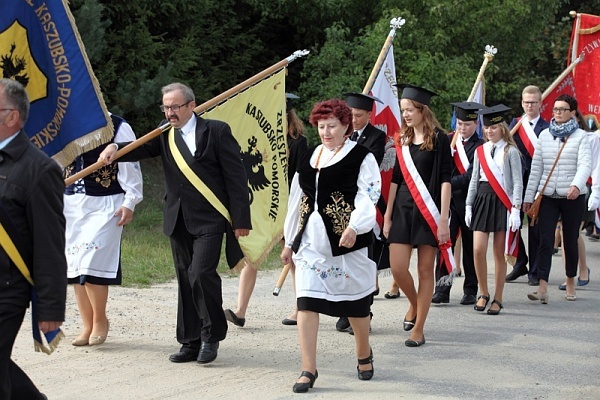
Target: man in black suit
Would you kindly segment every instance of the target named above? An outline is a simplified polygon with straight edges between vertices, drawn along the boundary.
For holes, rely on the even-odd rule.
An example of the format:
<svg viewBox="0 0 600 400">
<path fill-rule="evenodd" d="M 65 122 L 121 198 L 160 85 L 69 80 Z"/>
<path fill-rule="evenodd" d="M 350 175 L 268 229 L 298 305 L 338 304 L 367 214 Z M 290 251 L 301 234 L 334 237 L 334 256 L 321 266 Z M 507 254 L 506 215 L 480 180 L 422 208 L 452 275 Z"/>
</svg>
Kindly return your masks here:
<svg viewBox="0 0 600 400">
<path fill-rule="evenodd" d="M 372 125 L 369 121 L 371 117 L 373 106 L 375 101 L 382 102 L 376 97 L 359 93 L 347 93 L 346 101 L 352 112 L 352 122 L 354 131 L 349 140 L 355 141 L 359 144 L 369 149 L 374 156 L 380 166 L 385 153 L 386 133 Z M 336 329 L 339 331 L 352 333 L 350 324 L 348 318 L 344 317 L 340 317 L 336 324 Z M 373 246 L 369 246 L 369 257 L 378 264 L 380 257 L 373 252 Z M 382 196 L 376 207 L 381 209 L 382 214 L 385 213 L 385 203 Z M 384 245 L 380 242 L 378 248 L 384 250 Z M 377 238 L 379 234 L 375 234 L 375 240 L 380 240 Z M 378 288 L 374 294 L 378 294 Z"/>
<path fill-rule="evenodd" d="M 8 235 L 0 237 L 0 340 L 0 399 L 46 399 L 22 370 L 11 359 L 12 348 L 30 302 L 32 286 L 18 267 L 20 265 L 28 272 L 35 285 L 36 304 L 35 311 L 39 329 L 45 333 L 59 329 L 64 320 L 67 284 L 67 265 L 65 255 L 65 218 L 63 214 L 63 198 L 64 184 L 60 166 L 31 143 L 23 129 L 29 113 L 29 100 L 24 87 L 18 82 L 7 79 L 0 79 L 0 223 Z M 12 253 L 10 242 L 17 249 Z"/>
<path fill-rule="evenodd" d="M 451 212 L 450 225 L 450 233 L 453 251 L 460 231 L 462 243 L 462 263 L 465 276 L 463 287 L 463 294 L 460 304 L 465 305 L 472 305 L 476 303 L 476 296 L 478 288 L 478 283 L 474 265 L 473 244 L 473 232 L 465 223 L 465 204 L 472 172 L 472 164 L 476 148 L 485 142 L 477 135 L 478 116 L 475 112 L 486 107 L 484 105 L 474 102 L 462 102 L 458 103 L 451 103 L 455 106 L 456 114 L 456 131 L 450 135 L 453 142 L 453 135 L 459 135 L 453 149 L 453 166 L 451 178 L 452 194 L 450 208 Z M 438 251 L 436 270 L 436 283 L 435 292 L 432 298 L 432 303 L 438 304 L 443 303 L 449 303 L 449 298 L 452 282 L 448 277 L 447 266 L 442 262 L 442 258 Z"/>
<path fill-rule="evenodd" d="M 525 191 L 529 177 L 535 141 L 541 132 L 545 129 L 549 127 L 549 123 L 540 116 L 540 111 L 542 99 L 542 94 L 540 90 L 537 86 L 530 85 L 524 88 L 522 92 L 522 107 L 525 113 L 523 117 L 525 119 L 519 129 L 514 135 L 515 141 L 522 155 L 523 165 L 523 190 Z M 519 248 L 517 260 L 511 272 L 507 275 L 506 280 L 508 282 L 514 281 L 521 276 L 528 275 L 528 284 L 532 286 L 539 286 L 539 279 L 537 275 L 537 271 L 536 258 L 539 245 L 539 234 L 537 226 L 532 227 L 528 227 L 528 252 L 526 252 L 524 243 L 521 236 L 519 238 Z M 510 126 L 511 130 L 517 124 L 518 119 L 512 119 Z M 523 221 L 524 214 L 521 211 L 521 221 Z M 529 270 L 526 268 L 529 261 Z M 528 260 L 527 253 L 530 255 Z"/>
<path fill-rule="evenodd" d="M 163 134 L 123 156 L 119 161 L 132 161 L 161 155 L 163 164 L 167 191 L 164 206 L 164 232 L 170 239 L 177 276 L 179 290 L 177 324 L 177 340 L 182 345 L 179 352 L 170 356 L 171 362 L 185 362 L 197 360 L 200 364 L 212 362 L 217 356 L 218 343 L 226 338 L 227 324 L 222 306 L 222 291 L 221 280 L 217 270 L 224 233 L 227 234 L 227 258 L 231 266 L 243 258 L 236 239 L 241 236 L 248 236 L 251 226 L 247 176 L 241 160 L 240 148 L 227 124 L 221 121 L 203 119 L 194 114 L 193 110 L 196 105 L 193 90 L 180 83 L 173 83 L 162 88 L 163 95 L 161 108 L 172 128 Z M 112 162 L 117 149 L 123 147 L 126 143 L 108 145 L 98 159 L 107 163 Z M 224 215 L 229 214 L 231 223 Z"/>
</svg>

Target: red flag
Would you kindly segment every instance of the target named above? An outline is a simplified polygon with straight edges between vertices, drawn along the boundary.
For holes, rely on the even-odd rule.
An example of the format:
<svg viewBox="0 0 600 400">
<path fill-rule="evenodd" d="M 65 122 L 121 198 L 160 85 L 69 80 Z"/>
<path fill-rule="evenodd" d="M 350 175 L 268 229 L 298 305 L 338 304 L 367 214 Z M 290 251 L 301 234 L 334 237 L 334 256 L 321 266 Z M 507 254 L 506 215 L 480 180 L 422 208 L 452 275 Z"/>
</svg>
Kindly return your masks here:
<svg viewBox="0 0 600 400">
<path fill-rule="evenodd" d="M 574 80 L 572 74 L 568 74 L 546 97 L 543 101 L 540 110 L 541 117 L 547 121 L 550 121 L 553 116 L 552 109 L 554 106 L 555 99 L 562 94 L 567 94 L 573 97 L 577 98 L 575 89 Z M 575 68 L 580 68 L 581 63 Z"/>
<path fill-rule="evenodd" d="M 596 121 L 597 124 L 600 119 L 600 82 L 597 77 L 600 76 L 600 16 L 585 14 L 577 14 L 574 24 L 571 41 L 570 54 L 571 62 L 579 56 L 579 54 L 584 53 L 584 59 L 576 68 L 573 73 L 574 84 L 580 111 L 585 116 L 591 115 Z"/>
<path fill-rule="evenodd" d="M 371 115 L 371 123 L 378 128 L 386 132 L 387 136 L 384 159 L 381 164 L 382 188 L 382 193 L 387 205 L 390 183 L 396 156 L 393 138 L 400 130 L 400 112 L 397 89 L 394 85 L 396 82 L 396 74 L 393 53 L 393 47 L 391 45 L 384 61 L 371 90 L 370 94 L 380 99 L 383 103 L 374 102 L 374 110 Z M 381 226 L 384 218 L 379 211 L 376 219 Z"/>
</svg>

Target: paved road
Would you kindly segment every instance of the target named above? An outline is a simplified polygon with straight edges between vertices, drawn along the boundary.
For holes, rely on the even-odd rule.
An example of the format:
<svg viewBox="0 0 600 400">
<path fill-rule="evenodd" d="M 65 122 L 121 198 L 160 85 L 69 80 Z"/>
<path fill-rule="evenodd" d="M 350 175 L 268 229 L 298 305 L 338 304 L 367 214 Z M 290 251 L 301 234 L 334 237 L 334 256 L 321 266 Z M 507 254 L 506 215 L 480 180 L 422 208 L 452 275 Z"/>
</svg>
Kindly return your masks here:
<svg viewBox="0 0 600 400">
<path fill-rule="evenodd" d="M 295 328 L 281 325 L 280 321 L 290 309 L 293 299 L 288 280 L 278 298 L 271 294 L 279 272 L 261 272 L 244 329 L 231 326 L 228 338 L 221 345 L 218 360 L 206 366 L 190 363 L 182 365 L 170 363 L 166 357 L 178 348 L 175 338 L 176 285 L 171 283 L 148 289 L 112 288 L 109 303 L 111 330 L 108 341 L 102 346 L 74 348 L 69 343 L 79 330 L 76 308 L 70 291 L 68 319 L 64 327 L 68 338 L 52 356 L 32 352 L 28 321 L 24 325 L 17 341 L 13 357 L 51 399 L 221 399 L 240 398 L 281 399 L 297 397 L 344 399 L 600 399 L 600 267 L 600 243 L 586 241 L 592 282 L 577 292 L 577 302 L 567 302 L 556 286 L 564 280 L 561 255 L 553 257 L 549 305 L 527 300 L 526 295 L 531 289 L 524 278 L 505 286 L 504 309 L 498 317 L 476 312 L 471 306 L 460 306 L 462 278 L 458 278 L 452 291 L 450 305 L 432 306 L 426 326 L 427 343 L 419 348 L 407 348 L 403 343 L 408 336 L 401 328 L 402 319 L 407 310 L 407 299 L 386 300 L 381 295 L 375 299 L 372 342 L 375 359 L 375 378 L 364 383 L 356 378 L 353 337 L 334 330 L 335 318 L 321 317 L 318 364 L 320 376 L 308 395 L 292 394 L 291 387 L 300 371 L 298 343 Z M 225 278 L 223 284 L 226 309 L 235 305 L 238 278 Z M 385 277 L 381 279 L 382 294 L 389 288 L 391 278 Z M 493 268 L 489 267 L 489 282 L 493 280 Z"/>
</svg>

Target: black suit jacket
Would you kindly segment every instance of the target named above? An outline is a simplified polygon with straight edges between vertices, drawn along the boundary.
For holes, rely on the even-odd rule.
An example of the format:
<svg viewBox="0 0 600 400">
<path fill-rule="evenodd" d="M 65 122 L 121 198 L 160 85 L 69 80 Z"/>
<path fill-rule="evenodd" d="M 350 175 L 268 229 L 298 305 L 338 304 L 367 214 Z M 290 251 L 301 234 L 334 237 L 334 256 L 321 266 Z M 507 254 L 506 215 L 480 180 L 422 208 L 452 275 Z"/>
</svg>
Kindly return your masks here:
<svg viewBox="0 0 600 400">
<path fill-rule="evenodd" d="M 183 155 L 184 150 L 192 162 L 191 167 L 202 180 L 223 203 L 231 215 L 233 229 L 241 228 L 251 229 L 248 181 L 245 169 L 241 160 L 240 147 L 231 132 L 230 126 L 221 121 L 204 119 L 196 115 L 196 151 L 192 157 L 180 135 L 175 135 Z M 187 179 L 176 165 L 168 145 L 168 131 L 120 158 L 120 161 L 133 161 L 161 155 L 164 169 L 166 189 L 164 208 L 164 233 L 169 236 L 173 233 L 180 210 L 188 232 L 193 235 L 209 233 L 224 233 L 229 229 L 227 221 Z M 119 149 L 127 143 L 119 143 Z"/>
<path fill-rule="evenodd" d="M 526 188 L 530 172 L 532 159 L 529 154 L 522 141 L 519 135 L 516 132 L 513 137 L 522 156 L 522 166 L 523 174 L 524 190 Z M 545 129 L 549 127 L 549 122 L 540 117 L 533 130 L 537 137 L 539 137 L 539 134 Z M 509 126 L 510 130 L 517 124 L 518 120 L 514 117 Z M 528 123 L 526 120 L 524 123 Z"/>
<path fill-rule="evenodd" d="M 465 173 L 461 174 L 454 161 L 453 163 L 451 183 L 452 189 L 452 197 L 453 201 L 462 200 L 463 205 L 466 199 L 468 188 L 472 173 L 474 155 L 476 148 L 483 144 L 484 140 L 478 137 L 477 133 L 474 133 L 467 141 L 463 143 L 467 157 L 469 161 L 470 165 L 468 169 Z M 457 133 L 453 132 L 448 136 L 451 143 L 453 136 Z M 459 136 L 458 140 L 461 140 Z"/>
<path fill-rule="evenodd" d="M 36 309 L 38 321 L 64 321 L 67 284 L 67 264 L 65 254 L 65 218 L 63 212 L 63 203 L 64 183 L 61 170 L 57 163 L 33 145 L 26 134 L 22 130 L 4 149 L 0 150 L 0 201 L 7 218 L 3 218 L 2 223 L 17 248 L 29 270 L 35 283 L 37 303 Z M 12 310 L 16 307 L 25 309 L 30 304 L 30 285 L 9 258 L 4 250 L 0 248 L 0 281 L 2 285 L 0 292 L 0 314 L 10 306 Z"/>
<path fill-rule="evenodd" d="M 372 124 L 368 123 L 360 136 L 357 141 L 357 143 L 368 148 L 372 152 L 376 159 L 378 165 L 381 165 L 384 155 L 385 150 L 386 136 L 385 132 L 373 126 Z"/>
</svg>

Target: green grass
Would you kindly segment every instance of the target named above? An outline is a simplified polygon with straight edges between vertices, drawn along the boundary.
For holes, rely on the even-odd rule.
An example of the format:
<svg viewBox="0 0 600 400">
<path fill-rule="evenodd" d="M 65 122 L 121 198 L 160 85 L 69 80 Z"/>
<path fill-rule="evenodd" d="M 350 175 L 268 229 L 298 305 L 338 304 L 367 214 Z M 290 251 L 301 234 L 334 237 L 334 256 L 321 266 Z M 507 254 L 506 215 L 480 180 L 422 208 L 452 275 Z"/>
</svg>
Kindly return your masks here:
<svg viewBox="0 0 600 400">
<path fill-rule="evenodd" d="M 160 159 L 142 161 L 142 170 L 144 181 L 144 200 L 136 206 L 133 221 L 125 227 L 122 242 L 122 256 L 123 286 L 132 287 L 146 287 L 154 284 L 166 282 L 176 279 L 169 239 L 162 232 L 162 203 L 164 195 L 164 177 Z M 282 267 L 279 257 L 281 246 L 277 244 L 273 249 L 264 263 L 260 266 L 260 270 L 271 269 L 278 269 Z M 228 269 L 223 250 L 218 269 L 220 274 L 226 276 L 236 275 Z"/>
</svg>

